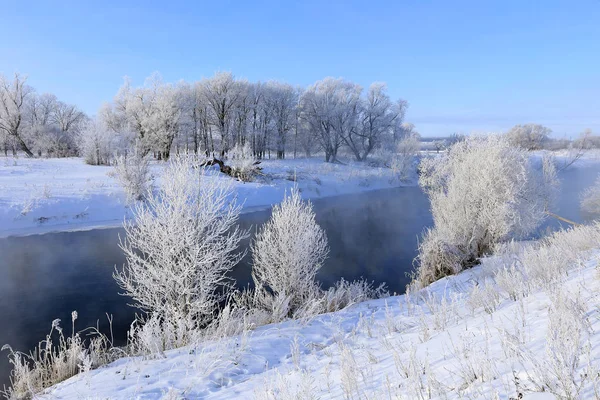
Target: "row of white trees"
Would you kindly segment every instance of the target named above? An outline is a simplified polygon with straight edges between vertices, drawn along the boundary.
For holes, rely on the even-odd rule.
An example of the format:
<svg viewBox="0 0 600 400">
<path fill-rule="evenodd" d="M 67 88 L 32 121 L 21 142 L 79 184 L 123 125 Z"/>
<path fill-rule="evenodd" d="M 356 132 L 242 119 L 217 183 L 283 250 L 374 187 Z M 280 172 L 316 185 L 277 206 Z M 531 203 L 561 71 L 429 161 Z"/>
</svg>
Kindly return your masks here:
<svg viewBox="0 0 600 400">
<path fill-rule="evenodd" d="M 575 140 L 561 139 L 553 139 L 549 136 L 552 132 L 551 129 L 542 125 L 529 123 L 531 124 L 521 124 L 513 126 L 506 134 L 508 139 L 513 146 L 519 147 L 529 151 L 546 149 L 547 150 L 575 149 L 586 150 L 592 148 L 600 148 L 600 136 L 594 135 L 591 129 L 585 129 Z"/>
<path fill-rule="evenodd" d="M 19 151 L 23 151 L 29 156 L 44 154 L 50 156 L 59 157 L 75 155 L 78 153 L 77 141 L 81 126 L 88 118 L 76 106 L 67 104 L 58 100 L 53 94 L 37 94 L 33 88 L 27 84 L 27 78 L 16 73 L 11 80 L 0 73 L 0 146 L 6 155 L 10 150 L 14 155 Z"/>
<path fill-rule="evenodd" d="M 376 149 L 386 144 L 391 144 L 412 131 L 412 126 L 403 123 L 407 105 L 404 100 L 392 101 L 384 83 L 373 83 L 366 92 L 360 85 L 342 79 L 326 78 L 305 89 L 276 81 L 251 83 L 224 72 L 196 82 L 164 83 L 158 74 L 152 75 L 142 87 L 133 87 L 127 79 L 112 102 L 100 110 L 97 122 L 83 132 L 88 138 L 85 153 L 101 153 L 103 148 L 115 151 L 113 142 L 136 144 L 145 154 L 152 153 L 159 159 L 167 159 L 174 149 L 207 154 L 224 154 L 237 145 L 249 145 L 256 158 L 276 157 L 285 158 L 291 150 L 295 157 L 300 150 L 307 155 L 320 150 L 324 152 L 326 161 L 334 162 L 343 147 L 358 160 L 364 160 Z M 100 125 L 107 133 L 97 132 Z"/>
</svg>

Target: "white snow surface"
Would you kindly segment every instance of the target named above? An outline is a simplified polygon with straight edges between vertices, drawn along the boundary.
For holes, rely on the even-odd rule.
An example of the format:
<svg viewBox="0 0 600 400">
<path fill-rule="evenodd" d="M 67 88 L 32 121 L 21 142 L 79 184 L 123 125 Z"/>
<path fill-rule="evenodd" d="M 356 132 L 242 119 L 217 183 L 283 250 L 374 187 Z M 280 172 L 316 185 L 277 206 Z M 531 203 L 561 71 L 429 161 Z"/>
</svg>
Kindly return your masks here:
<svg viewBox="0 0 600 400">
<path fill-rule="evenodd" d="M 531 366 L 518 363 L 516 358 L 507 356 L 502 337 L 520 341 L 543 369 L 549 355 L 545 349 L 549 319 L 550 298 L 547 292 L 536 290 L 520 301 L 514 301 L 500 291 L 500 302 L 493 312 L 467 306 L 470 291 L 491 277 L 485 263 L 481 266 L 452 277 L 444 278 L 418 293 L 356 304 L 338 312 L 319 316 L 310 321 L 292 321 L 261 327 L 244 335 L 174 350 L 154 359 L 124 358 L 109 365 L 74 377 L 47 390 L 39 399 L 342 399 L 517 399 L 517 390 L 528 400 L 546 400 L 558 398 L 549 393 L 537 393 L 527 381 L 528 374 L 536 375 Z M 560 286 L 571 296 L 578 296 L 585 306 L 584 315 L 588 325 L 590 346 L 583 350 L 579 368 L 589 365 L 600 366 L 600 278 L 598 269 L 599 251 L 587 254 Z M 587 399 L 596 398 L 589 383 L 578 398 Z"/>
<path fill-rule="evenodd" d="M 131 210 L 126 203 L 124 192 L 114 177 L 107 175 L 113 167 L 88 165 L 80 158 L 47 159 L 39 158 L 34 159 L 9 157 L 0 159 L 0 237 L 57 231 L 65 231 L 120 226 L 124 219 L 131 216 Z M 286 191 L 292 189 L 295 178 L 303 198 L 311 199 L 400 186 L 390 169 L 372 167 L 364 163 L 330 164 L 319 158 L 284 160 L 264 160 L 261 165 L 266 176 L 254 182 L 246 183 L 235 181 L 234 190 L 238 200 L 244 203 L 244 212 L 268 208 L 282 200 Z M 164 163 L 156 162 L 150 167 L 157 183 L 163 178 Z M 221 179 L 232 179 L 222 174 L 215 174 Z"/>
</svg>

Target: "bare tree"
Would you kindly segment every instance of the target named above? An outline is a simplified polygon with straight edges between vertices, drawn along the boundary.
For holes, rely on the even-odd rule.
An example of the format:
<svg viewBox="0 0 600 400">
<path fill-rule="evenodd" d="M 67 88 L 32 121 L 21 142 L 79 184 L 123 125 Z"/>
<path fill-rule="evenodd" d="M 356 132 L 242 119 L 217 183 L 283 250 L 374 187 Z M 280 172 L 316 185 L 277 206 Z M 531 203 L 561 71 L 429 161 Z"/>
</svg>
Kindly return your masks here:
<svg viewBox="0 0 600 400">
<path fill-rule="evenodd" d="M 33 92 L 33 88 L 26 84 L 27 78 L 15 73 L 12 82 L 5 78 L 4 75 L 0 75 L 0 130 L 4 131 L 7 137 L 11 138 L 17 142 L 19 146 L 29 157 L 33 157 L 33 154 L 23 139 L 23 133 L 25 122 L 26 102 Z"/>
</svg>

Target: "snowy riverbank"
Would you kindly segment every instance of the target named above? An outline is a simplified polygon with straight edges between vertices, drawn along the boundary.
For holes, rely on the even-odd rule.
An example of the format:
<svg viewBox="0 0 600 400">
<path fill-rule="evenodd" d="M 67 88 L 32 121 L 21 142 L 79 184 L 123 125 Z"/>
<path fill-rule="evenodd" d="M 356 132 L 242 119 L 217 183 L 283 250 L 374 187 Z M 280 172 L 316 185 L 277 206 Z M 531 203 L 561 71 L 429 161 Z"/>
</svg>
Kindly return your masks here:
<svg viewBox="0 0 600 400">
<path fill-rule="evenodd" d="M 418 292 L 407 295 L 360 303 L 338 312 L 319 316 L 308 322 L 291 321 L 262 327 L 238 336 L 174 350 L 153 358 L 124 358 L 104 367 L 74 377 L 47 390 L 44 399 L 317 399 L 341 398 L 398 399 L 558 399 L 548 391 L 578 393 L 574 398 L 592 399 L 600 393 L 598 362 L 600 355 L 600 278 L 598 274 L 599 251 L 589 249 L 599 237 L 597 230 L 564 235 L 540 250 L 534 247 L 522 268 L 531 274 L 526 278 L 515 275 L 511 285 L 503 267 L 516 253 L 484 260 L 482 265 L 453 277 L 445 278 Z M 572 257 L 569 265 L 561 264 L 548 273 L 548 265 L 556 260 L 550 254 L 563 254 L 566 249 Z"/>
<path fill-rule="evenodd" d="M 0 163 L 0 237 L 59 231 L 65 231 L 119 226 L 131 213 L 125 201 L 124 192 L 115 179 L 109 175 L 111 167 L 86 165 L 81 158 L 53 159 L 1 158 Z M 238 199 L 243 202 L 245 211 L 268 208 L 282 200 L 285 192 L 291 188 L 296 180 L 303 198 L 312 199 L 400 186 L 390 169 L 371 167 L 363 163 L 333 164 L 324 163 L 321 158 L 290 160 L 265 160 L 261 165 L 266 176 L 256 182 L 244 183 L 235 181 L 234 188 Z M 157 180 L 162 179 L 163 164 L 153 163 L 152 172 Z M 221 175 L 219 179 L 231 179 Z"/>
</svg>

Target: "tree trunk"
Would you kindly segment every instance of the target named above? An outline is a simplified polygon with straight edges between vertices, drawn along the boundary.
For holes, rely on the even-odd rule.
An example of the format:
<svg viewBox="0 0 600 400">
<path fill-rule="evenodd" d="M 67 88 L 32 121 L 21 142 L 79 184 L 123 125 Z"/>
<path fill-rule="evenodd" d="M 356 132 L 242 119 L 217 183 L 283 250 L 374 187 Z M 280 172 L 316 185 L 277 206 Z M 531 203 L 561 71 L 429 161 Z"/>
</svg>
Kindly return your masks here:
<svg viewBox="0 0 600 400">
<path fill-rule="evenodd" d="M 34 156 L 34 155 L 27 146 L 20 136 L 16 135 L 15 136 L 19 143 L 22 149 L 27 155 L 29 157 L 33 158 Z"/>
</svg>

